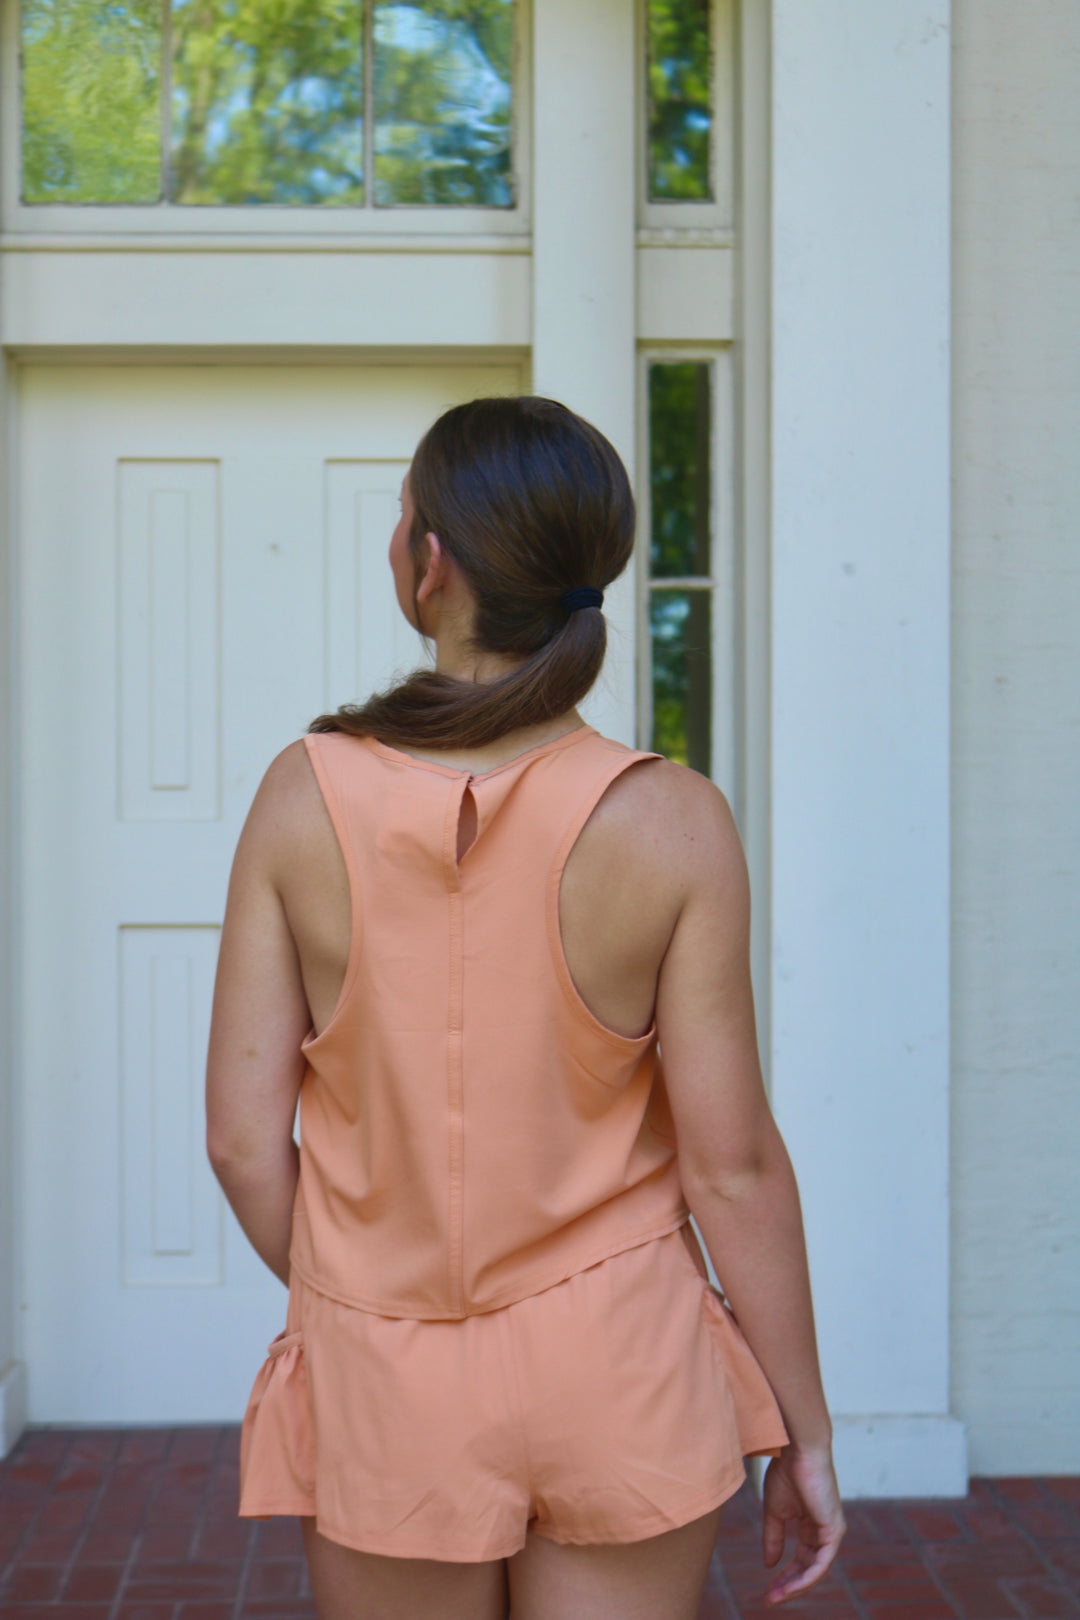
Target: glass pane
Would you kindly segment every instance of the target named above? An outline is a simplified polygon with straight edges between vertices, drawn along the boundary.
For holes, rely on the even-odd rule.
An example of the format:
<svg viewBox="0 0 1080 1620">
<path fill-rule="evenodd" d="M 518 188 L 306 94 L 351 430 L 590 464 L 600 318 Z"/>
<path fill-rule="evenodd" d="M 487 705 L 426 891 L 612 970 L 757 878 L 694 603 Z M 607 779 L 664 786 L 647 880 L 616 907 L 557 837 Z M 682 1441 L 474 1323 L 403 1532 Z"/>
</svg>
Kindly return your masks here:
<svg viewBox="0 0 1080 1620">
<path fill-rule="evenodd" d="M 172 0 L 172 141 L 169 200 L 186 204 L 357 204 L 363 202 L 362 0 L 277 0 L 270 6 L 251 0 Z"/>
<path fill-rule="evenodd" d="M 711 769 L 711 709 L 712 673 L 710 616 L 711 590 L 653 590 L 650 603 L 653 716 L 652 749 L 709 776 Z"/>
<path fill-rule="evenodd" d="M 648 188 L 650 201 L 690 200 L 705 201 L 713 199 L 710 170 L 710 131 L 711 127 L 709 18 L 710 0 L 647 0 L 648 61 Z"/>
<path fill-rule="evenodd" d="M 710 574 L 710 417 L 710 366 L 708 362 L 651 363 L 648 382 L 651 531 L 650 538 L 650 573 L 655 578 Z"/>
<path fill-rule="evenodd" d="M 422 0 L 410 5 L 376 0 L 374 34 L 375 100 L 375 203 L 380 206 L 429 204 L 513 207 L 511 175 L 511 67 L 514 13 L 513 0 Z"/>
<path fill-rule="evenodd" d="M 105 6 L 98 0 L 23 0 L 21 30 L 22 80 L 22 197 L 27 203 L 74 202 L 113 203 L 157 202 L 160 194 L 160 0 L 116 0 Z"/>
</svg>

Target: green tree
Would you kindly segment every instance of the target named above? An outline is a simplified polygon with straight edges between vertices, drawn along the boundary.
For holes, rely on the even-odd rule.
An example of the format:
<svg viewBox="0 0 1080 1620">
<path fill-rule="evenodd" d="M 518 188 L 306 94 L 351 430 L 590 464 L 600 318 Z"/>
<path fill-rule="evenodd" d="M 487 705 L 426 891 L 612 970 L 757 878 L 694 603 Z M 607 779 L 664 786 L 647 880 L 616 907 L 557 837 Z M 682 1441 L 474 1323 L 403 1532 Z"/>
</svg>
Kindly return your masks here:
<svg viewBox="0 0 1080 1620">
<path fill-rule="evenodd" d="M 647 0 L 648 70 L 649 196 L 654 200 L 709 200 L 712 195 L 710 169 L 710 132 L 711 128 L 709 0 Z"/>
<path fill-rule="evenodd" d="M 21 27 L 23 117 L 22 124 L 22 196 L 27 203 L 54 202 L 138 203 L 159 201 L 161 157 L 159 105 L 159 66 L 161 50 L 161 0 L 23 0 Z"/>
<path fill-rule="evenodd" d="M 512 206 L 511 153 L 511 76 L 514 12 L 512 0 L 425 0 L 421 5 L 378 2 L 375 11 L 375 201 L 381 205 L 417 204 Z"/>
<path fill-rule="evenodd" d="M 362 13 L 358 0 L 174 0 L 172 15 L 172 140 L 169 199 L 186 204 L 217 204 L 359 202 L 363 200 L 362 106 Z"/>
<path fill-rule="evenodd" d="M 37 0 L 23 0 L 24 195 L 27 201 L 152 202 L 161 198 L 161 51 L 167 5 L 171 43 L 169 133 L 164 200 L 185 205 L 363 203 L 365 182 L 364 121 L 364 0 Z M 511 206 L 511 78 L 514 0 L 371 0 L 374 53 L 376 203 Z"/>
</svg>

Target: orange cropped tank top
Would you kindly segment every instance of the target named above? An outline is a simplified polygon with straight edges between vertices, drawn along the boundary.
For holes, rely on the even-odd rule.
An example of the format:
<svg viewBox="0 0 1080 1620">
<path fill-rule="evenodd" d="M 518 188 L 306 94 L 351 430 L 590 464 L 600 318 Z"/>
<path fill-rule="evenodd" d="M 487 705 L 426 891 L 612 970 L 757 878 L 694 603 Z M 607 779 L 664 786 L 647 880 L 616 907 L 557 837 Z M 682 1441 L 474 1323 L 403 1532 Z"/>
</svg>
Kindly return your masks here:
<svg viewBox="0 0 1080 1620">
<path fill-rule="evenodd" d="M 558 916 L 559 882 L 572 845 L 607 786 L 633 762 L 658 756 L 630 748 L 585 725 L 480 774 L 417 758 L 375 740 L 338 733 L 307 734 L 305 744 L 344 856 L 352 905 L 350 952 L 339 1000 L 324 1030 L 306 1035 L 300 1101 L 300 1167 L 289 1261 L 308 1285 L 345 1304 L 393 1317 L 455 1319 L 505 1306 L 688 1221 L 655 1026 L 634 1039 L 610 1030 L 591 1013 L 573 983 L 562 947 Z M 476 837 L 458 861 L 458 829 L 463 800 L 471 792 L 476 812 Z"/>
</svg>

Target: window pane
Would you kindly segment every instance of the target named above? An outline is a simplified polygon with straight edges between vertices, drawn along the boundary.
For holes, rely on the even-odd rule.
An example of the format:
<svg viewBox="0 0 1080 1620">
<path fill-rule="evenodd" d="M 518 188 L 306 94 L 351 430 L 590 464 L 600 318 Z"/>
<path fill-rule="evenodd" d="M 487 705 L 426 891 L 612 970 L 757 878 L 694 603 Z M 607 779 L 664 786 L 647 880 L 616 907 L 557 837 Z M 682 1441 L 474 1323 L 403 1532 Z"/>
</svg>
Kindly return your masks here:
<svg viewBox="0 0 1080 1620">
<path fill-rule="evenodd" d="M 21 31 L 22 65 L 22 198 L 28 203 L 64 202 L 129 203 L 158 201 L 160 193 L 160 124 L 159 75 L 161 6 L 158 0 L 117 0 L 105 6 L 98 0 L 23 0 Z"/>
<path fill-rule="evenodd" d="M 708 362 L 653 363 L 649 368 L 650 504 L 651 508 L 650 573 L 655 578 L 710 574 L 710 367 Z"/>
<path fill-rule="evenodd" d="M 375 204 L 380 206 L 430 204 L 512 207 L 510 161 L 513 0 L 425 0 L 411 5 L 375 0 Z"/>
<path fill-rule="evenodd" d="M 648 55 L 648 185 L 650 201 L 692 200 L 705 201 L 713 199 L 710 170 L 710 79 L 709 0 L 648 0 L 647 15 Z"/>
<path fill-rule="evenodd" d="M 271 7 L 252 0 L 172 0 L 172 141 L 169 200 L 187 204 L 357 204 L 363 201 L 362 0 L 277 0 Z"/>
<path fill-rule="evenodd" d="M 707 589 L 691 590 L 653 590 L 650 603 L 653 713 L 652 749 L 709 776 L 711 769 L 711 696 L 712 684 L 710 615 L 711 591 Z"/>
</svg>

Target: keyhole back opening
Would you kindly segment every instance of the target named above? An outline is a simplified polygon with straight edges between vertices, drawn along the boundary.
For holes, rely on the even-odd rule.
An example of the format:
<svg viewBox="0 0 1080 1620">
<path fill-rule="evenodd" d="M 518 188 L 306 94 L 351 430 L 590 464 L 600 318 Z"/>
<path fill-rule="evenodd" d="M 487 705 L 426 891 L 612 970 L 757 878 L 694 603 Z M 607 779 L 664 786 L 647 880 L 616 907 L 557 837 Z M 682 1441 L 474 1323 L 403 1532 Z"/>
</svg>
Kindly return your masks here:
<svg viewBox="0 0 1080 1620">
<path fill-rule="evenodd" d="M 457 846 L 456 861 L 459 866 L 477 838 L 478 822 L 476 801 L 471 786 L 466 785 L 459 808 L 457 831 Z"/>
</svg>

